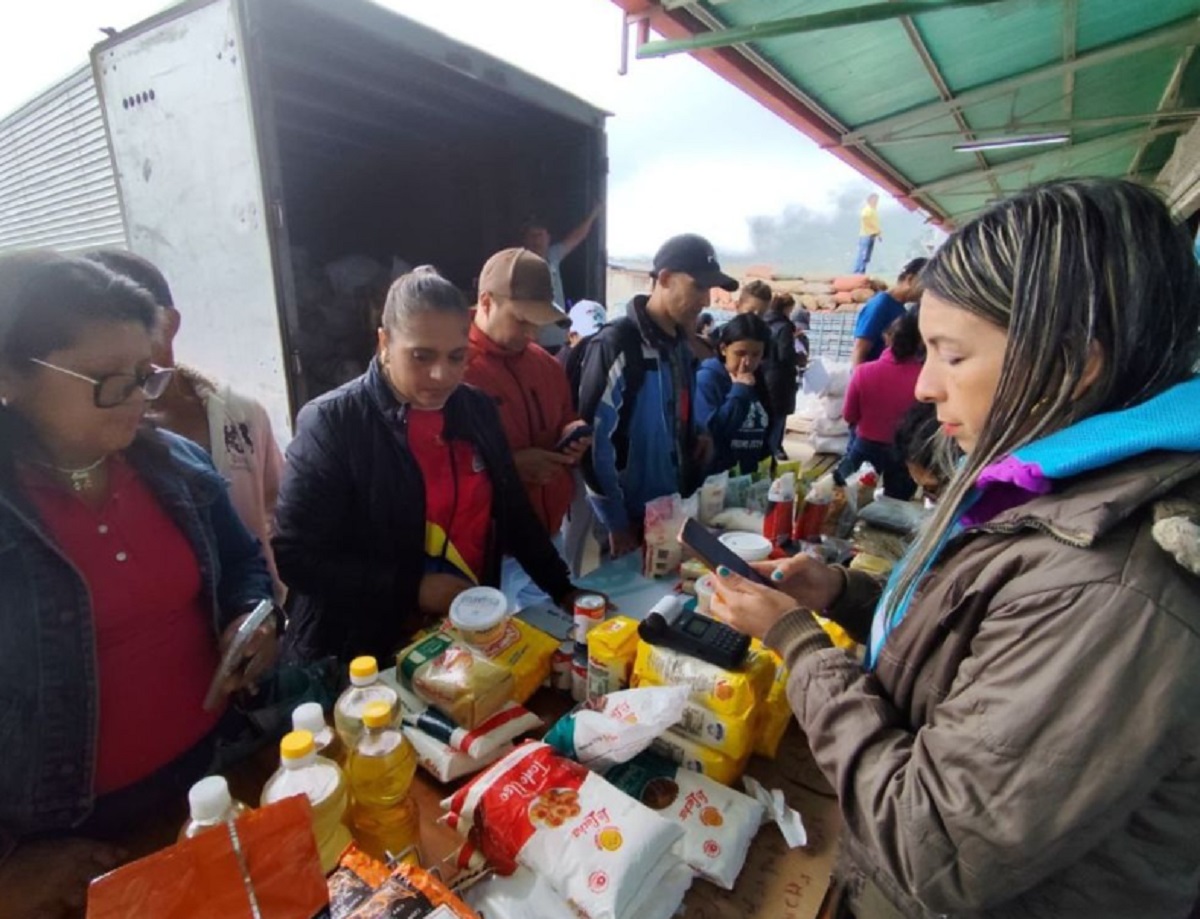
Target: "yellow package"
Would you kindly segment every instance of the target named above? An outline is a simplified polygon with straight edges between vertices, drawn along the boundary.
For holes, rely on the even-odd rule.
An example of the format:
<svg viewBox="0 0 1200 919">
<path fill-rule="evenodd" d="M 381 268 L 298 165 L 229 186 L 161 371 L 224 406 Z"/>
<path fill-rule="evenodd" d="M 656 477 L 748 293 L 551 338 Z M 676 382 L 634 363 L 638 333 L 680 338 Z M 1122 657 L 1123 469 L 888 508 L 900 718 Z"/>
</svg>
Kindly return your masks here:
<svg viewBox="0 0 1200 919">
<path fill-rule="evenodd" d="M 653 741 L 650 749 L 692 771 L 700 773 L 726 786 L 731 786 L 740 779 L 746 768 L 749 754 L 739 759 L 732 758 L 702 745 L 678 733 L 675 728 L 671 728 Z"/>
<path fill-rule="evenodd" d="M 518 619 L 512 618 L 506 623 L 503 634 L 486 646 L 473 648 L 474 652 L 512 673 L 514 701 L 523 704 L 531 697 L 550 675 L 553 655 L 559 646 L 558 640 Z M 439 631 L 462 643 L 461 635 L 446 621 Z M 425 637 L 429 632 L 417 637 Z"/>
<path fill-rule="evenodd" d="M 759 712 L 758 728 L 755 735 L 754 753 L 773 760 L 777 754 L 779 745 L 792 719 L 792 713 L 786 692 L 788 676 L 788 671 L 781 658 L 768 651 L 777 663 L 770 690 Z"/>
<path fill-rule="evenodd" d="M 617 616 L 594 628 L 587 636 L 588 658 L 588 698 L 592 699 L 628 688 L 638 645 L 638 622 L 627 617 Z"/>
<path fill-rule="evenodd" d="M 773 477 L 774 461 L 774 457 L 765 457 L 758 465 L 753 475 L 755 481 L 765 480 L 770 481 Z"/>
<path fill-rule="evenodd" d="M 761 720 L 757 708 L 747 715 L 726 715 L 715 712 L 689 698 L 685 705 L 681 720 L 673 726 L 672 730 L 709 749 L 735 760 L 744 758 L 752 752 L 755 744 L 757 728 Z M 642 678 L 639 685 L 645 687 L 659 685 L 650 680 Z"/>
<path fill-rule="evenodd" d="M 753 679 L 749 673 L 742 671 L 729 671 L 685 654 L 639 641 L 632 685 L 636 687 L 644 682 L 655 685 L 681 685 L 689 687 L 691 700 L 721 715 L 737 715 L 749 718 L 753 713 L 756 700 L 756 680 L 760 679 L 757 670 Z"/>
<path fill-rule="evenodd" d="M 813 614 L 815 619 L 829 637 L 835 646 L 844 650 L 853 651 L 857 648 L 857 644 L 841 626 L 829 619 Z"/>
<path fill-rule="evenodd" d="M 758 703 L 764 703 L 769 695 L 776 673 L 780 659 L 775 653 L 766 648 L 759 639 L 752 639 L 746 660 L 741 670 L 749 676 L 755 694 L 755 698 Z"/>
</svg>

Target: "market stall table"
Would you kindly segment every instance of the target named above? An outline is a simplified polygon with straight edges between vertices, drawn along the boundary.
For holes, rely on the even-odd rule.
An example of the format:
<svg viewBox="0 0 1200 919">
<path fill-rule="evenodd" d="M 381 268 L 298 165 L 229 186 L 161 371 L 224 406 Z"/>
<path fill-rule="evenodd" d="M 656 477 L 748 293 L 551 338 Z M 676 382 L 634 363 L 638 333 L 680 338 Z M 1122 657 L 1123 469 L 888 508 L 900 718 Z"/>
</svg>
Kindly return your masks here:
<svg viewBox="0 0 1200 919">
<path fill-rule="evenodd" d="M 775 824 L 764 826 L 756 838 L 734 891 L 725 891 L 698 879 L 685 899 L 684 916 L 688 919 L 809 919 L 831 915 L 825 903 L 840 824 L 831 790 L 816 768 L 797 725 L 793 721 L 774 761 L 753 757 L 747 772 L 769 789 L 781 788 L 788 802 L 804 819 L 809 841 L 804 847 L 789 850 Z M 581 581 L 581 587 L 605 592 L 619 613 L 640 620 L 654 603 L 673 589 L 674 581 L 643 578 L 636 554 L 607 564 Z M 452 858 L 462 840 L 455 832 L 437 821 L 441 813 L 440 801 L 463 782 L 442 785 L 419 770 L 412 788 L 422 816 L 422 848 L 426 866 L 438 868 L 447 880 L 453 880 Z M 172 844 L 187 818 L 186 801 L 150 814 L 114 840 L 135 859 Z M 273 744 L 224 771 L 234 797 L 256 806 L 264 784 L 278 766 L 277 747 Z M 574 705 L 568 695 L 543 688 L 530 700 L 529 707 L 550 724 Z"/>
</svg>

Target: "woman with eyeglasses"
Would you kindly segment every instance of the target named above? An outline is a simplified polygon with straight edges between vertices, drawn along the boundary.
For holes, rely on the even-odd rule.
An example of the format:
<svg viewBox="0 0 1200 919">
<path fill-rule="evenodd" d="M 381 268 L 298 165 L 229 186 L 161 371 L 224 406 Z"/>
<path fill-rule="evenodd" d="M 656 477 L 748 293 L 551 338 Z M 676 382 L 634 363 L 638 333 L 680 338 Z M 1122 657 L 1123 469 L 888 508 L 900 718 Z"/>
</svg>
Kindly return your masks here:
<svg viewBox="0 0 1200 919">
<path fill-rule="evenodd" d="M 0 258 L 0 612 L 0 876 L 5 908 L 16 915 L 53 915 L 82 898 L 88 879 L 111 865 L 116 854 L 100 841 L 168 802 L 178 808 L 190 783 L 206 772 L 227 700 L 209 712 L 202 705 L 226 642 L 249 609 L 272 596 L 272 580 L 257 542 L 241 523 L 211 462 L 195 443 L 141 425 L 147 402 L 163 391 L 171 373 L 150 364 L 158 307 L 144 289 L 92 262 L 39 251 Z M 275 660 L 276 622 L 270 621 L 252 638 L 238 674 L 223 687 L 226 693 L 254 684 Z"/>
</svg>

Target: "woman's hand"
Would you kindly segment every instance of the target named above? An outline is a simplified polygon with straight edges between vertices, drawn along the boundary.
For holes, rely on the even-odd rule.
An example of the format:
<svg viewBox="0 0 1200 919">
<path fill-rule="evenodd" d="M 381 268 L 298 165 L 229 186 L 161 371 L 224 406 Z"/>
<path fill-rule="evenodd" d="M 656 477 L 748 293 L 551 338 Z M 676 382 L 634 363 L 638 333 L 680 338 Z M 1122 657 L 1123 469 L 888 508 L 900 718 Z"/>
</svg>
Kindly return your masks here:
<svg viewBox="0 0 1200 919">
<path fill-rule="evenodd" d="M 431 573 L 423 576 L 420 583 L 418 604 L 421 612 L 427 616 L 443 617 L 447 615 L 451 604 L 456 597 L 472 586 L 465 578 L 446 573 Z"/>
<path fill-rule="evenodd" d="M 831 607 L 841 596 L 846 584 L 846 576 L 844 571 L 807 555 L 799 555 L 791 558 L 775 561 L 753 563 L 752 567 L 769 580 L 772 585 L 789 596 L 795 604 L 819 613 Z"/>
<path fill-rule="evenodd" d="M 0 866 L 0 901 L 5 915 L 17 919 L 52 919 L 56 917 L 81 915 L 86 904 L 87 886 L 94 878 L 115 868 L 126 856 L 124 852 L 112 845 L 82 838 L 40 840 L 20 845 Z"/>
<path fill-rule="evenodd" d="M 735 574 L 723 566 L 718 566 L 715 579 L 715 592 L 711 605 L 712 616 L 725 622 L 741 633 L 760 639 L 787 613 L 797 608 L 797 602 L 790 596 L 780 590 L 758 584 Z"/>
<path fill-rule="evenodd" d="M 244 648 L 241 662 L 226 681 L 222 689 L 229 694 L 245 689 L 253 693 L 262 677 L 274 667 L 279 655 L 279 644 L 275 617 L 269 617 L 251 636 Z M 223 658 L 240 626 L 251 613 L 236 618 L 224 631 L 219 642 L 219 653 Z"/>
</svg>

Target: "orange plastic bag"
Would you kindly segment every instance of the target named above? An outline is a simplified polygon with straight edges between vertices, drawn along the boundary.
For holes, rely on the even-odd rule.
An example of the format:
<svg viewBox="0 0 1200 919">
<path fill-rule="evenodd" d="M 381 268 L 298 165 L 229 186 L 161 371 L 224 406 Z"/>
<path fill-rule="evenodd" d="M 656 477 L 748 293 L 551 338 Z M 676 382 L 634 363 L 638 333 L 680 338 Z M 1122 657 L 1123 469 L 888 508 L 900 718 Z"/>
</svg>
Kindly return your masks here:
<svg viewBox="0 0 1200 919">
<path fill-rule="evenodd" d="M 124 866 L 93 881 L 88 890 L 87 919 L 127 919 L 134 916 L 204 919 L 216 916 L 251 916 L 255 903 L 262 919 L 309 919 L 326 914 L 330 900 L 312 830 L 311 805 L 305 796 L 296 796 L 251 812 L 235 821 L 233 833 L 227 826 L 209 831 Z"/>
</svg>

